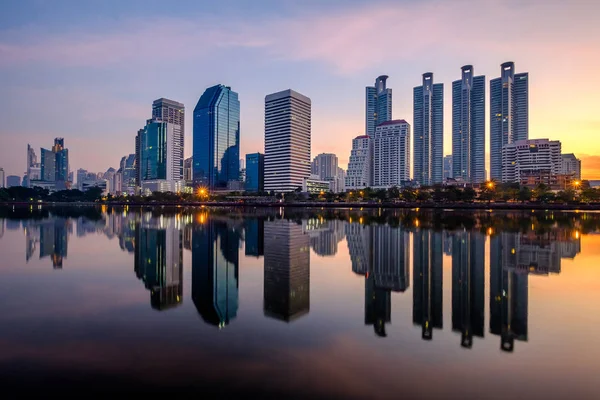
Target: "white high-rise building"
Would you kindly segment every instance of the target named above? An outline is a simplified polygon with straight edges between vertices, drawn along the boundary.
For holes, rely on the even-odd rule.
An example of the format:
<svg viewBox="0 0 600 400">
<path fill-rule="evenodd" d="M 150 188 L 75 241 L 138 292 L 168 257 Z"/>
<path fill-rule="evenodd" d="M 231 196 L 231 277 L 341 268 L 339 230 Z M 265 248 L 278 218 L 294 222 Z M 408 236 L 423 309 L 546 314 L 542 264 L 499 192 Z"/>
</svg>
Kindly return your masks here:
<svg viewBox="0 0 600 400">
<path fill-rule="evenodd" d="M 353 139 L 352 143 L 352 147 L 345 179 L 345 186 L 347 190 L 360 189 L 365 188 L 371 185 L 372 159 L 372 139 L 367 135 L 361 135 Z"/>
<path fill-rule="evenodd" d="M 577 158 L 572 152 L 568 154 L 562 154 L 562 174 L 567 175 L 572 175 L 575 179 L 580 180 L 581 178 L 581 160 Z"/>
<path fill-rule="evenodd" d="M 264 171 L 264 191 L 289 192 L 302 187 L 304 178 L 309 178 L 311 171 L 311 99 L 290 89 L 268 95 L 265 99 L 265 148 Z"/>
<path fill-rule="evenodd" d="M 403 182 L 410 180 L 410 124 L 404 120 L 392 120 L 381 124 L 376 128 L 373 140 L 373 173 L 372 186 L 378 188 L 390 188 L 394 186 L 400 187 Z"/>
<path fill-rule="evenodd" d="M 547 139 L 532 139 L 530 140 L 520 140 L 503 146 L 502 151 L 502 182 L 519 182 L 524 173 L 545 172 L 550 175 L 559 175 L 562 171 L 561 142 Z"/>
</svg>

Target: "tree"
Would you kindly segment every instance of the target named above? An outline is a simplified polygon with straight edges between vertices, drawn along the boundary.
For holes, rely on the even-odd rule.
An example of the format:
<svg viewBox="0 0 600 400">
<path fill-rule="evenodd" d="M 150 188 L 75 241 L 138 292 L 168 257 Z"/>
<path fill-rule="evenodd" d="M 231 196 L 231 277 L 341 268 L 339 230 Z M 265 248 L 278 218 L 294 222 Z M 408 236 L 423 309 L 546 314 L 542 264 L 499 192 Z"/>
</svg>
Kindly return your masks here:
<svg viewBox="0 0 600 400">
<path fill-rule="evenodd" d="M 466 202 L 473 202 L 476 196 L 476 193 L 474 189 L 470 187 L 468 187 L 464 189 L 463 193 L 462 200 Z"/>
<path fill-rule="evenodd" d="M 543 203 L 545 203 L 554 199 L 554 195 L 551 191 L 549 186 L 543 183 L 541 183 L 536 187 L 535 192 L 535 198 L 539 201 Z"/>
<path fill-rule="evenodd" d="M 566 189 L 566 190 L 558 192 L 556 196 L 557 200 L 560 200 L 561 202 L 568 203 L 573 202 L 575 198 L 575 191 L 571 189 Z"/>
<path fill-rule="evenodd" d="M 518 200 L 522 202 L 522 203 L 527 201 L 528 202 L 530 201 L 532 197 L 532 193 L 530 189 L 528 187 L 524 186 L 520 188 L 520 189 L 517 196 Z"/>
<path fill-rule="evenodd" d="M 102 188 L 96 187 L 91 187 L 85 192 L 84 196 L 84 200 L 94 202 L 101 199 L 102 197 L 103 192 Z"/>
<path fill-rule="evenodd" d="M 402 197 L 405 201 L 410 202 L 414 202 L 416 199 L 416 195 L 414 191 L 408 189 L 404 189 L 401 194 Z"/>
<path fill-rule="evenodd" d="M 417 193 L 417 200 L 420 201 L 428 201 L 431 197 L 431 193 L 430 195 L 429 191 L 423 190 L 419 190 Z"/>
<path fill-rule="evenodd" d="M 388 195 L 390 199 L 398 199 L 400 196 L 400 191 L 398 187 L 394 186 L 388 190 Z"/>
</svg>

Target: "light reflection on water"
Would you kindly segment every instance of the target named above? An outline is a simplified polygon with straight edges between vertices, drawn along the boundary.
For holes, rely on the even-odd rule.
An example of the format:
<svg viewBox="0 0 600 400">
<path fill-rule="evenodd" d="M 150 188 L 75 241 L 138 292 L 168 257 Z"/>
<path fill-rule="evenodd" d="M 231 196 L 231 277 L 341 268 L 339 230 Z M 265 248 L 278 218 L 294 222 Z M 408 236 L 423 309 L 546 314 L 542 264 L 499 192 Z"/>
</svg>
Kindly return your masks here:
<svg viewBox="0 0 600 400">
<path fill-rule="evenodd" d="M 592 213 L 395 210 L 210 209 L 46 208 L 5 209 L 0 212 L 0 298 L 5 306 L 0 318 L 0 371 L 17 389 L 26 382 L 48 379 L 56 386 L 67 385 L 51 377 L 71 377 L 75 385 L 102 380 L 107 387 L 141 387 L 148 390 L 194 388 L 206 394 L 219 393 L 226 396 L 248 391 L 278 397 L 397 398 L 401 396 L 489 398 L 530 395 L 560 398 L 565 395 L 600 396 L 596 376 L 600 349 L 594 343 L 600 327 L 599 214 Z"/>
</svg>

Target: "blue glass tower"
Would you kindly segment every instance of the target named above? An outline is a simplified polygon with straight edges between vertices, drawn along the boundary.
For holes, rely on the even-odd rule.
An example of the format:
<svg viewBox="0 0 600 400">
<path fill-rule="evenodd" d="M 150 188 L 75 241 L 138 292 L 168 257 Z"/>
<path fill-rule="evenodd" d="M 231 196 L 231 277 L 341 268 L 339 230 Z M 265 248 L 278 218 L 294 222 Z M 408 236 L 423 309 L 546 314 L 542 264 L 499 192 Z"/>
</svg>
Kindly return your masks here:
<svg viewBox="0 0 600 400">
<path fill-rule="evenodd" d="M 167 149 L 168 123 L 154 120 L 148 120 L 146 127 L 143 132 L 140 141 L 140 173 L 142 181 L 149 180 L 168 179 L 167 174 L 167 163 L 168 154 Z"/>
<path fill-rule="evenodd" d="M 240 103 L 238 99 L 238 94 L 229 87 L 222 85 L 217 85 L 206 89 L 200 98 L 194 110 L 193 131 L 193 177 L 194 185 L 206 187 L 210 190 L 227 188 L 228 181 L 239 181 L 239 152 L 240 130 Z"/>
<path fill-rule="evenodd" d="M 264 189 L 263 181 L 264 179 L 264 154 L 258 153 L 251 154 L 246 154 L 246 173 L 245 190 L 249 192 L 262 192 Z"/>
</svg>

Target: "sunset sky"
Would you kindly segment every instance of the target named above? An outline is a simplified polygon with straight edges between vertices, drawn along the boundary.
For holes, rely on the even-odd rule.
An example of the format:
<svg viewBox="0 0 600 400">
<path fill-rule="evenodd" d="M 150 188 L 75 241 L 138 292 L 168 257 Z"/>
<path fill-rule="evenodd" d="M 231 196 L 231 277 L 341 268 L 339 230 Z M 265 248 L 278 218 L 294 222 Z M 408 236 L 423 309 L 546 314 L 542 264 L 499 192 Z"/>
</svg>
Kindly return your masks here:
<svg viewBox="0 0 600 400">
<path fill-rule="evenodd" d="M 499 76 L 501 62 L 515 61 L 516 72 L 530 73 L 530 138 L 548 138 L 561 140 L 563 152 L 573 152 L 583 160 L 583 178 L 600 180 L 600 2 L 592 0 L 495 0 L 409 1 L 310 0 L 212 1 L 182 0 L 175 3 L 151 0 L 6 0 L 0 16 L 0 165 L 8 175 L 22 175 L 26 166 L 26 145 L 51 148 L 54 137 L 65 137 L 72 172 L 81 167 L 95 172 L 118 166 L 121 157 L 134 151 L 134 135 L 150 116 L 152 101 L 163 96 L 186 104 L 186 157 L 192 154 L 192 111 L 204 89 L 221 82 L 239 93 L 241 105 L 241 154 L 264 150 L 264 95 L 290 87 L 312 98 L 312 155 L 328 151 L 338 154 L 342 168 L 347 166 L 352 137 L 364 133 L 364 88 L 382 74 L 389 74 L 388 86 L 393 89 L 393 118 L 404 118 L 412 124 L 412 87 L 420 85 L 422 72 L 434 72 L 434 81 L 445 83 L 445 154 L 451 154 L 451 82 L 460 78 L 460 66 L 472 63 L 477 75 L 487 75 L 486 96 L 489 103 L 489 80 Z"/>
</svg>

